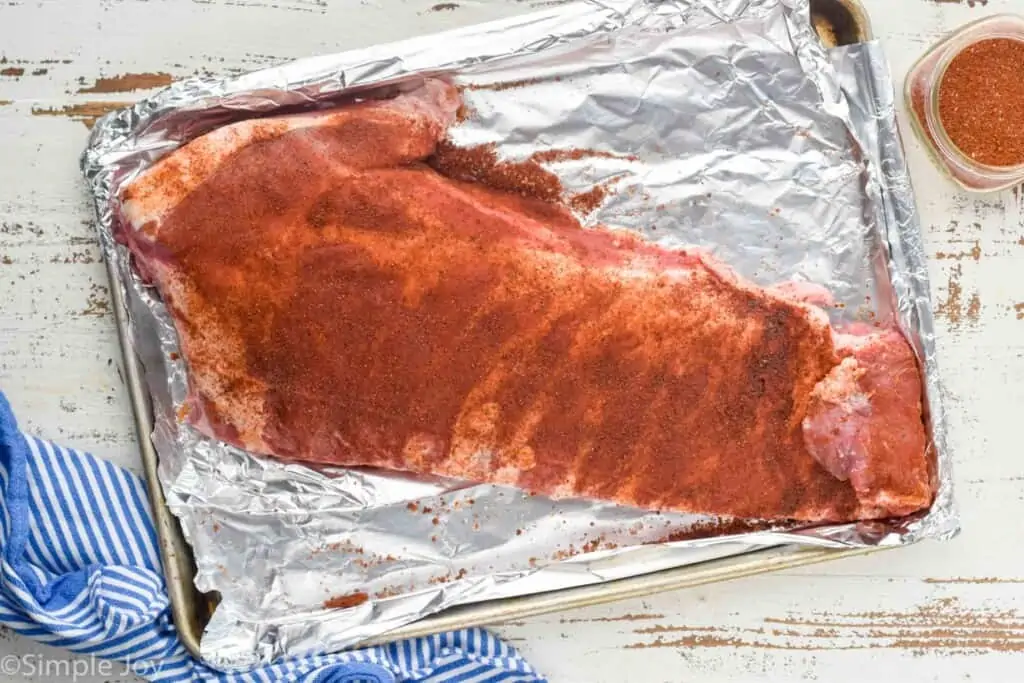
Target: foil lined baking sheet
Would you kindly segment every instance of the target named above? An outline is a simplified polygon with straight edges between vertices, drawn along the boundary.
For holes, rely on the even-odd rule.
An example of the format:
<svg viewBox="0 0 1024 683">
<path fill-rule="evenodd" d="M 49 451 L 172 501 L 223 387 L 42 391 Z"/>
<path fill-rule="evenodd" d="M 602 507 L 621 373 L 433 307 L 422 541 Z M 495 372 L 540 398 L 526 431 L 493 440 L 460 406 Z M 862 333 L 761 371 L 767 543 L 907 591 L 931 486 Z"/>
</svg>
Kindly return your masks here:
<svg viewBox="0 0 1024 683">
<path fill-rule="evenodd" d="M 811 27 L 806 0 L 618 0 L 572 4 L 523 17 L 346 53 L 306 59 L 228 80 L 190 79 L 98 121 L 81 163 L 96 203 L 103 249 L 121 276 L 135 349 L 143 361 L 156 424 L 154 435 L 165 496 L 196 556 L 198 587 L 222 597 L 202 639 L 203 657 L 220 668 L 237 669 L 298 653 L 337 650 L 454 605 L 602 582 L 785 543 L 838 547 L 906 544 L 927 537 L 948 537 L 957 530 L 937 368 L 925 254 L 893 110 L 893 89 L 880 48 L 870 43 L 824 51 Z M 135 276 L 125 249 L 115 241 L 116 189 L 156 159 L 227 121 L 324 106 L 411 86 L 428 73 L 460 84 L 470 116 L 450 132 L 456 145 L 495 144 L 503 159 L 522 160 L 539 151 L 562 149 L 547 165 L 571 195 L 601 187 L 600 202 L 581 220 L 636 231 L 666 247 L 699 244 L 762 286 L 792 281 L 825 285 L 843 306 L 829 310 L 835 323 L 896 318 L 918 349 L 925 367 L 929 432 L 937 457 L 938 497 L 929 512 L 902 520 L 746 531 L 726 520 L 645 511 L 591 501 L 554 501 L 508 488 L 351 469 L 306 467 L 257 457 L 203 436 L 175 418 L 188 390 L 172 322 L 157 295 Z"/>
</svg>

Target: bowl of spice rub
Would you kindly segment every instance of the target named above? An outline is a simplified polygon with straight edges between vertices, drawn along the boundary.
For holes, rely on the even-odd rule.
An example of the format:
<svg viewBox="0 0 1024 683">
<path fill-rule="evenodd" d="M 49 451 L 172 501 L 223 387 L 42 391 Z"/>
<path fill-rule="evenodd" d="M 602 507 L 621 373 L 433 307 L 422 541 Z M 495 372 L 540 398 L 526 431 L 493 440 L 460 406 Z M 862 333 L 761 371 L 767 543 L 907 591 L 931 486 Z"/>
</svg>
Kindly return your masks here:
<svg viewBox="0 0 1024 683">
<path fill-rule="evenodd" d="M 1000 14 L 975 21 L 951 33 L 920 58 L 911 69 L 906 80 L 905 95 L 915 130 L 940 166 L 966 190 L 984 192 L 1001 190 L 1024 182 L 1024 16 Z"/>
</svg>

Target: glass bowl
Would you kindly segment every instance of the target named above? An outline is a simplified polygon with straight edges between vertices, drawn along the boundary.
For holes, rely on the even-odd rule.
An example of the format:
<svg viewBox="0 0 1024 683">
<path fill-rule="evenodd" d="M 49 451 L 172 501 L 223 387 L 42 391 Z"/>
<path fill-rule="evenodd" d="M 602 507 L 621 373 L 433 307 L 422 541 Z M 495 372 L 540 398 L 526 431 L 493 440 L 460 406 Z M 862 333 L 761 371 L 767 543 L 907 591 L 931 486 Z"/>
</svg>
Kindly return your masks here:
<svg viewBox="0 0 1024 683">
<path fill-rule="evenodd" d="M 1005 189 L 1024 182 L 1024 163 L 1013 166 L 992 166 L 977 162 L 958 149 L 945 130 L 939 115 L 939 86 L 950 62 L 966 48 L 980 41 L 997 38 L 1006 38 L 1024 42 L 1024 17 L 1010 14 L 1000 14 L 972 22 L 953 32 L 934 46 L 913 65 L 906 79 L 904 94 L 913 128 L 938 165 L 948 173 L 950 177 L 966 190 L 978 192 L 992 192 Z M 1024 73 L 1020 86 L 1024 88 Z"/>
</svg>

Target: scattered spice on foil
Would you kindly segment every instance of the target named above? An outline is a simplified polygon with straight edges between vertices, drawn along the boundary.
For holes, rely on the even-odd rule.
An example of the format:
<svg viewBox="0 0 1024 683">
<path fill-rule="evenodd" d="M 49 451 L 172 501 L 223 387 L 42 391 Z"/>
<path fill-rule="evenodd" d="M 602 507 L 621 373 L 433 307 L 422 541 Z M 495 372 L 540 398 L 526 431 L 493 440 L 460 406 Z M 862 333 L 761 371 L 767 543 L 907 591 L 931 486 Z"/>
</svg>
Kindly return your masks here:
<svg viewBox="0 0 1024 683">
<path fill-rule="evenodd" d="M 599 150 L 571 148 L 569 149 L 549 149 L 536 152 L 530 156 L 530 160 L 539 163 L 563 162 L 568 161 L 578 161 L 587 158 L 624 159 L 630 161 L 638 161 L 639 157 L 632 154 L 625 155 Z"/>
<path fill-rule="evenodd" d="M 600 207 L 606 196 L 606 189 L 600 186 L 597 186 L 588 191 L 574 195 L 570 200 L 570 205 L 573 209 L 582 214 L 587 214 L 591 213 Z"/>
<path fill-rule="evenodd" d="M 324 608 L 329 609 L 342 609 L 354 607 L 362 604 L 368 601 L 369 597 L 366 592 L 359 591 L 353 593 L 337 596 L 330 598 L 323 603 Z"/>
</svg>

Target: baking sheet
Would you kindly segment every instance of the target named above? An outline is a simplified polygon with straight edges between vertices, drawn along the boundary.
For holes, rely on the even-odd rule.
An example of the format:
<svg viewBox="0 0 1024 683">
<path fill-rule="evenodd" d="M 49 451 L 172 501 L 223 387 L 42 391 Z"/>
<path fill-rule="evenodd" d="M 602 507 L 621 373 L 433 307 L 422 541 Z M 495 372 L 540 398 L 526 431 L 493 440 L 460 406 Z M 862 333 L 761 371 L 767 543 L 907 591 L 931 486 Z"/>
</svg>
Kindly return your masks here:
<svg viewBox="0 0 1024 683">
<path fill-rule="evenodd" d="M 924 255 L 891 107 L 891 84 L 876 45 L 824 53 L 813 36 L 805 3 L 622 2 L 563 7 L 517 19 L 345 54 L 308 59 L 228 81 L 190 80 L 99 121 L 82 162 L 96 201 L 105 253 L 121 275 L 136 349 L 143 357 L 153 401 L 164 491 L 196 554 L 198 588 L 219 591 L 222 600 L 203 638 L 203 655 L 218 667 L 237 668 L 300 652 L 341 648 L 451 605 L 606 581 L 787 542 L 837 547 L 899 544 L 955 532 L 956 518 L 951 499 Z M 930 513 L 913 519 L 707 538 L 717 520 L 651 513 L 585 501 L 551 501 L 499 487 L 427 482 L 365 472 L 310 469 L 251 456 L 180 426 L 174 415 L 185 395 L 186 379 L 173 330 L 160 301 L 135 278 L 114 239 L 110 199 L 117 186 L 156 158 L 216 125 L 297 105 L 325 105 L 341 95 L 399 81 L 419 72 L 454 74 L 475 113 L 453 136 L 461 145 L 495 141 L 504 157 L 518 159 L 548 147 L 596 149 L 613 154 L 551 165 L 571 192 L 615 179 L 607 201 L 585 221 L 636 230 L 665 245 L 700 244 L 761 285 L 794 279 L 827 285 L 846 306 L 833 316 L 884 317 L 895 311 L 921 353 L 926 366 L 931 432 L 939 460 L 940 496 Z M 364 592 L 373 599 L 348 610 L 323 608 Z"/>
</svg>

